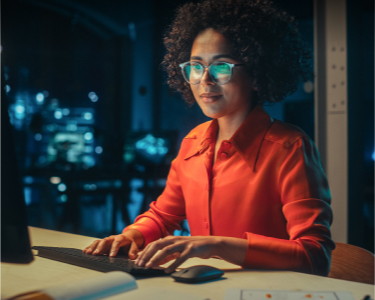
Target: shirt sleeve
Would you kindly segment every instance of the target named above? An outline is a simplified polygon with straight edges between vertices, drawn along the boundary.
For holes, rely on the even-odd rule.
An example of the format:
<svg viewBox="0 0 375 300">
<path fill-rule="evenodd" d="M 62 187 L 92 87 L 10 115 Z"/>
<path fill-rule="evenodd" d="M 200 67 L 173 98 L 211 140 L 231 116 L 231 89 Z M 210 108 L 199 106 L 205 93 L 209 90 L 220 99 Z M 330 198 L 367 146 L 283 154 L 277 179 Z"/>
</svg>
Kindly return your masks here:
<svg viewBox="0 0 375 300">
<path fill-rule="evenodd" d="M 245 261 L 243 266 L 249 268 L 289 270 L 327 276 L 330 268 L 331 251 L 336 247 L 330 236 L 330 226 L 332 222 L 332 211 L 330 205 L 331 197 L 327 180 L 321 165 L 319 154 L 314 143 L 307 137 L 302 137 L 289 147 L 288 146 L 278 171 L 278 188 L 280 192 L 280 197 L 282 204 L 282 210 L 287 223 L 287 231 L 289 235 L 289 240 L 268 237 L 252 233 L 245 233 L 244 237 L 249 242 Z"/>
<path fill-rule="evenodd" d="M 143 234 L 145 241 L 143 247 L 147 246 L 148 243 L 173 234 L 174 230 L 180 230 L 180 224 L 186 217 L 185 208 L 185 204 L 181 187 L 176 170 L 178 157 L 172 162 L 170 171 L 167 180 L 166 186 L 163 192 L 156 201 L 153 201 L 150 205 L 150 209 L 137 217 L 132 225 L 126 227 L 123 231 L 124 232 L 130 229 L 135 229 L 139 231 Z"/>
</svg>

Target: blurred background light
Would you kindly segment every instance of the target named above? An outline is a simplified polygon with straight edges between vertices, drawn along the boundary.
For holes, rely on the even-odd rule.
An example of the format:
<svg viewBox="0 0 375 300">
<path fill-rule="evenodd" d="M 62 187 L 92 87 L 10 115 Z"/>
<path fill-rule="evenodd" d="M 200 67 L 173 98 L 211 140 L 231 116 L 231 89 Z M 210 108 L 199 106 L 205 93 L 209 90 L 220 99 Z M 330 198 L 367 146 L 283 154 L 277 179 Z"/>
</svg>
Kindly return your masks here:
<svg viewBox="0 0 375 300">
<path fill-rule="evenodd" d="M 95 161 L 93 157 L 85 155 L 86 156 L 83 156 L 82 160 L 87 166 L 91 167 L 95 165 Z"/>
<path fill-rule="evenodd" d="M 23 114 L 25 111 L 25 107 L 22 105 L 17 105 L 15 108 L 16 113 L 21 114 Z"/>
<path fill-rule="evenodd" d="M 21 119 L 20 120 L 25 118 L 25 114 L 26 110 L 25 105 L 23 100 L 16 100 L 15 107 L 14 105 L 15 116 L 17 119 Z"/>
<path fill-rule="evenodd" d="M 27 184 L 32 184 L 34 182 L 33 177 L 29 176 L 25 176 L 27 177 L 24 177 L 24 182 Z"/>
<path fill-rule="evenodd" d="M 60 110 L 56 110 L 54 113 L 54 117 L 57 119 L 61 119 L 63 116 L 62 112 Z"/>
<path fill-rule="evenodd" d="M 90 132 L 86 132 L 84 135 L 84 139 L 87 140 L 92 140 L 93 138 L 93 134 Z"/>
<path fill-rule="evenodd" d="M 50 109 L 53 110 L 58 108 L 59 104 L 59 100 L 55 98 L 53 98 L 52 100 L 51 98 L 50 105 Z"/>
<path fill-rule="evenodd" d="M 70 114 L 70 110 L 68 108 L 64 108 L 62 111 L 62 113 L 65 117 L 66 116 Z"/>
<path fill-rule="evenodd" d="M 57 187 L 60 192 L 62 192 L 66 191 L 66 185 L 64 183 L 60 183 Z"/>
<path fill-rule="evenodd" d="M 314 89 L 314 85 L 312 81 L 306 81 L 303 86 L 303 88 L 306 94 L 307 93 L 312 93 Z"/>
<path fill-rule="evenodd" d="M 9 85 L 5 85 L 5 92 L 8 94 L 10 92 L 11 88 Z"/>
<path fill-rule="evenodd" d="M 92 102 L 97 102 L 99 98 L 98 97 L 95 92 L 90 92 L 88 95 L 88 96 Z"/>
<path fill-rule="evenodd" d="M 77 129 L 77 125 L 75 121 L 72 121 L 68 123 L 67 126 L 67 130 L 70 131 L 76 131 Z"/>
<path fill-rule="evenodd" d="M 49 124 L 46 126 L 47 130 L 52 132 L 55 131 L 55 125 L 53 124 Z"/>
<path fill-rule="evenodd" d="M 39 133 L 38 133 L 34 135 L 34 139 L 37 141 L 41 141 L 42 139 L 42 135 Z"/>
<path fill-rule="evenodd" d="M 45 97 L 43 93 L 38 93 L 36 96 L 36 100 L 38 104 L 43 104 L 44 102 Z"/>
<path fill-rule="evenodd" d="M 101 146 L 97 146 L 95 149 L 95 151 L 97 154 L 101 154 L 103 152 L 103 148 Z"/>
<path fill-rule="evenodd" d="M 59 177 L 58 177 L 54 176 L 56 177 L 51 177 L 50 180 L 51 183 L 54 184 L 59 184 L 61 182 L 61 178 Z"/>
<path fill-rule="evenodd" d="M 88 112 L 87 112 L 83 114 L 83 118 L 86 120 L 92 120 L 93 116 L 92 113 Z"/>
</svg>

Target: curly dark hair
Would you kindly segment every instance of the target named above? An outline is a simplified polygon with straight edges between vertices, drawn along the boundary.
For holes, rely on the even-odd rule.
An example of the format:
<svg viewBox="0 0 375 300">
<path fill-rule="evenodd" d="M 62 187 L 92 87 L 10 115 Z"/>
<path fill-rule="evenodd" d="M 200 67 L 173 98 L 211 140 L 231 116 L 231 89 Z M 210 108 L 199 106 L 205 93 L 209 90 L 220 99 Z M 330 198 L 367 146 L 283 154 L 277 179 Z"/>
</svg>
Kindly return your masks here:
<svg viewBox="0 0 375 300">
<path fill-rule="evenodd" d="M 168 85 L 182 94 L 186 102 L 191 105 L 195 100 L 189 85 L 184 79 L 180 69 L 179 64 L 190 60 L 190 52 L 194 41 L 198 34 L 206 29 L 211 28 L 221 33 L 230 43 L 234 51 L 233 55 L 244 63 L 258 90 L 254 92 L 253 97 L 257 103 L 271 103 L 278 102 L 296 91 L 301 77 L 305 82 L 311 73 L 311 53 L 306 47 L 297 30 L 297 23 L 292 16 L 288 15 L 285 11 L 276 8 L 270 0 L 207 0 L 200 3 L 189 3 L 182 6 L 178 9 L 174 20 L 167 31 L 164 41 L 167 51 L 162 64 L 168 75 Z"/>
</svg>

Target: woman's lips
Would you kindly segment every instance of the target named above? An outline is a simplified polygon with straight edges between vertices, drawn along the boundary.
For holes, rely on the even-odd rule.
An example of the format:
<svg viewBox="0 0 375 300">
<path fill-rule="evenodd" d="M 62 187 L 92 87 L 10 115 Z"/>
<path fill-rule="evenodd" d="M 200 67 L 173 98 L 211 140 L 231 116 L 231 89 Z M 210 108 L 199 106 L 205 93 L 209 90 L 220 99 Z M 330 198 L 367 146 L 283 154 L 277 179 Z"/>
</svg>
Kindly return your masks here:
<svg viewBox="0 0 375 300">
<path fill-rule="evenodd" d="M 200 95 L 201 98 L 204 103 L 209 103 L 217 101 L 222 95 L 223 94 L 213 93 L 204 93 Z"/>
</svg>

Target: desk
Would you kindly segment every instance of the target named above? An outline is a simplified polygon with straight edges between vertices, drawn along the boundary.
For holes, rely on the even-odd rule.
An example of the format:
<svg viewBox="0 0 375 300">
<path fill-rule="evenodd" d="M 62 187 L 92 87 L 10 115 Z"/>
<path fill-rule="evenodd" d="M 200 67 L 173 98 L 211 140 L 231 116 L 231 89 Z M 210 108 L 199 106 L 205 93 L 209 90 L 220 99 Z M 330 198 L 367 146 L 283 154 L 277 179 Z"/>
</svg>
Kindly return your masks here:
<svg viewBox="0 0 375 300">
<path fill-rule="evenodd" d="M 200 264 L 205 264 L 222 268 L 225 272 L 224 279 L 216 281 L 192 285 L 174 282 L 171 277 L 160 277 L 137 280 L 139 290 L 146 287 L 162 287 L 210 298 L 211 300 L 224 299 L 225 289 L 230 287 L 263 289 L 321 291 L 350 291 L 356 300 L 362 300 L 368 293 L 374 300 L 374 285 L 364 284 L 293 272 L 285 271 L 262 271 L 242 270 L 238 266 L 216 259 L 203 260 L 196 258 L 187 261 L 182 267 Z M 36 256 L 34 261 L 28 265 L 18 265 L 6 263 L 1 263 L 1 298 L 3 299 L 23 292 L 74 281 L 95 276 L 101 273 L 99 272 L 50 260 Z M 80 248 L 82 249 L 91 243 L 95 238 L 36 228 L 29 227 L 32 245 Z"/>
</svg>

